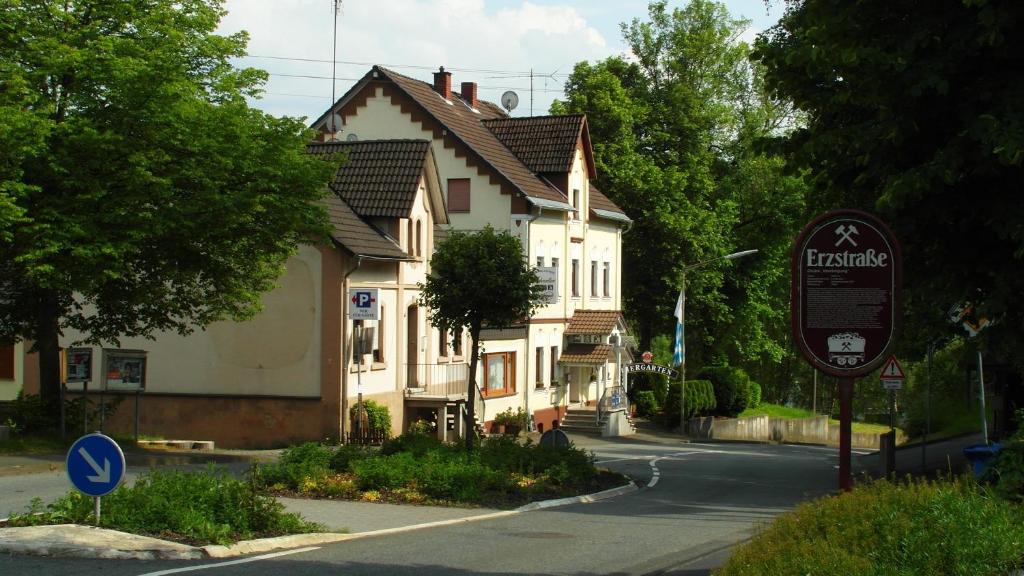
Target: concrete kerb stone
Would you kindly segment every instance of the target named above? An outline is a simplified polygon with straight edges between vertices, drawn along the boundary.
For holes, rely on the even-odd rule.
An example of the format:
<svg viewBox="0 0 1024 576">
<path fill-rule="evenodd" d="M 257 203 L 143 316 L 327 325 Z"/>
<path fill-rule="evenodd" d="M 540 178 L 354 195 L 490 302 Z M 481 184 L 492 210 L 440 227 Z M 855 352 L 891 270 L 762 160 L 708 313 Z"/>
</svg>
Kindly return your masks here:
<svg viewBox="0 0 1024 576">
<path fill-rule="evenodd" d="M 453 519 L 358 533 L 312 533 L 241 541 L 229 546 L 212 545 L 197 547 L 105 529 L 76 525 L 64 525 L 15 528 L 0 528 L 0 551 L 32 555 L 114 559 L 181 559 L 226 558 L 262 552 L 380 536 L 504 517 L 531 511 L 557 507 L 578 503 L 590 503 L 637 491 L 637 485 L 631 484 L 587 495 L 536 502 L 511 510 Z M 60 534 L 62 538 L 54 539 L 54 534 Z M 123 542 L 130 542 L 127 550 Z"/>
</svg>

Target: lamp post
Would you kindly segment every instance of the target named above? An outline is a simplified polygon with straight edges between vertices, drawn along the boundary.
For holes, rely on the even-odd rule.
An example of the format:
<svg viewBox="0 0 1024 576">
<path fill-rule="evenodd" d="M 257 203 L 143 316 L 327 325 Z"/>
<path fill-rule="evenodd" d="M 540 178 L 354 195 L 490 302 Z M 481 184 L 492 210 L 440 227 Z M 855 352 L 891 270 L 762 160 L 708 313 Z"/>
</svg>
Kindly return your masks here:
<svg viewBox="0 0 1024 576">
<path fill-rule="evenodd" d="M 686 362 L 685 351 L 685 306 L 686 274 L 687 272 L 721 260 L 732 260 L 757 253 L 758 249 L 740 251 L 687 266 L 682 269 L 681 305 L 679 321 L 684 327 L 681 337 L 681 347 L 683 352 L 682 361 L 680 365 L 681 383 L 680 429 L 682 434 L 686 434 L 685 395 L 685 366 Z"/>
</svg>

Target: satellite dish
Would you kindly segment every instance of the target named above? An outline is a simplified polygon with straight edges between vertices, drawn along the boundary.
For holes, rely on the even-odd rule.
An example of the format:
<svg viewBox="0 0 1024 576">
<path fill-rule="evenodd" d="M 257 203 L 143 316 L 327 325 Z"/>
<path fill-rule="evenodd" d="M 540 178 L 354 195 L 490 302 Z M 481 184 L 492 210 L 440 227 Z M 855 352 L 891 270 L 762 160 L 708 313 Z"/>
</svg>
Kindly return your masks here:
<svg viewBox="0 0 1024 576">
<path fill-rule="evenodd" d="M 509 112 L 510 112 L 517 107 L 519 100 L 517 94 L 513 91 L 507 91 L 501 95 L 501 103 L 504 108 Z"/>
<path fill-rule="evenodd" d="M 340 131 L 340 127 L 344 124 L 343 120 L 339 114 L 332 114 L 330 118 L 330 123 L 328 127 L 331 132 L 336 132 Z"/>
<path fill-rule="evenodd" d="M 354 142 L 358 141 L 358 137 L 357 134 L 353 133 L 349 133 L 346 137 L 346 141 L 350 142 Z"/>
</svg>

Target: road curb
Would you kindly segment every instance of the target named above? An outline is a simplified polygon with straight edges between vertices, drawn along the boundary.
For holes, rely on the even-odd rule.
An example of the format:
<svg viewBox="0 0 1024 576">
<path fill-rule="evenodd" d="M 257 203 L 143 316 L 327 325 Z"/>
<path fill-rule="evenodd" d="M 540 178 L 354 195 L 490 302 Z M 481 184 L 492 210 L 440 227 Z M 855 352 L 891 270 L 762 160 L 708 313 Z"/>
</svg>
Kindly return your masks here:
<svg viewBox="0 0 1024 576">
<path fill-rule="evenodd" d="M 357 533 L 311 533 L 241 541 L 228 546 L 214 545 L 195 547 L 154 539 L 153 548 L 137 550 L 123 550 L 108 546 L 98 546 L 94 544 L 67 542 L 48 543 L 35 540 L 28 542 L 5 541 L 0 546 L 0 552 L 44 556 L 110 559 L 167 560 L 191 560 L 207 558 L 228 558 L 251 554 L 395 534 L 430 528 L 447 526 L 511 516 L 537 510 L 559 507 L 579 503 L 590 503 L 637 491 L 638 487 L 633 483 L 591 494 L 531 503 L 512 510 L 494 512 L 465 517 Z M 77 531 L 87 529 L 114 539 L 127 538 L 140 538 L 135 535 L 117 531 L 77 525 L 59 525 L 44 527 L 55 530 L 62 529 Z M 27 528 L 6 528 L 1 530 L 24 530 Z"/>
</svg>

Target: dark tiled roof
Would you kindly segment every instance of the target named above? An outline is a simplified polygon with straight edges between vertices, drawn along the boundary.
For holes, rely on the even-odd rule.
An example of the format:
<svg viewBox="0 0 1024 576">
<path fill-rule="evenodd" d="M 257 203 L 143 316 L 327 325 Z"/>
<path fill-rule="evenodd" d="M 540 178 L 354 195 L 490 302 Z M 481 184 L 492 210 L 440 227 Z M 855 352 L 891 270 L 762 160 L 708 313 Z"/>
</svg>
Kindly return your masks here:
<svg viewBox="0 0 1024 576">
<path fill-rule="evenodd" d="M 513 186 L 528 197 L 563 203 L 567 202 L 566 197 L 554 187 L 531 172 L 481 121 L 499 117 L 499 109 L 492 104 L 478 103 L 479 114 L 475 113 L 454 94 L 451 102 L 445 100 L 428 83 L 408 77 L 381 67 L 375 67 L 413 99 L 431 116 L 449 131 L 456 138 L 477 154 Z"/>
<path fill-rule="evenodd" d="M 626 216 L 624 211 L 591 184 L 589 188 L 589 203 L 588 205 L 591 211 L 600 210 L 619 214 Z"/>
<path fill-rule="evenodd" d="M 621 316 L 621 311 L 593 310 L 581 310 L 577 309 L 574 313 L 564 333 L 566 335 L 586 334 L 591 335 L 595 334 L 604 335 L 609 335 L 616 326 Z"/>
<path fill-rule="evenodd" d="M 506 118 L 486 120 L 482 123 L 533 172 L 567 172 L 571 170 L 580 136 L 583 129 L 585 117 L 581 114 L 559 116 L 545 116 L 522 118 Z"/>
<path fill-rule="evenodd" d="M 355 212 L 364 217 L 409 217 L 425 165 L 430 144 L 428 140 L 367 140 L 369 141 L 316 143 L 309 146 L 310 152 L 318 155 L 341 154 L 346 158 L 330 185 L 331 189 L 343 199 Z"/>
<path fill-rule="evenodd" d="M 333 230 L 331 235 L 334 240 L 355 256 L 365 256 L 378 258 L 413 259 L 400 248 L 393 240 L 365 222 L 341 199 L 333 194 L 328 194 L 323 201 L 325 205 Z"/>
<path fill-rule="evenodd" d="M 591 344 L 569 344 L 562 352 L 558 360 L 559 364 L 572 364 L 601 365 L 609 360 L 612 349 L 612 345 L 602 344 L 597 345 Z"/>
</svg>

